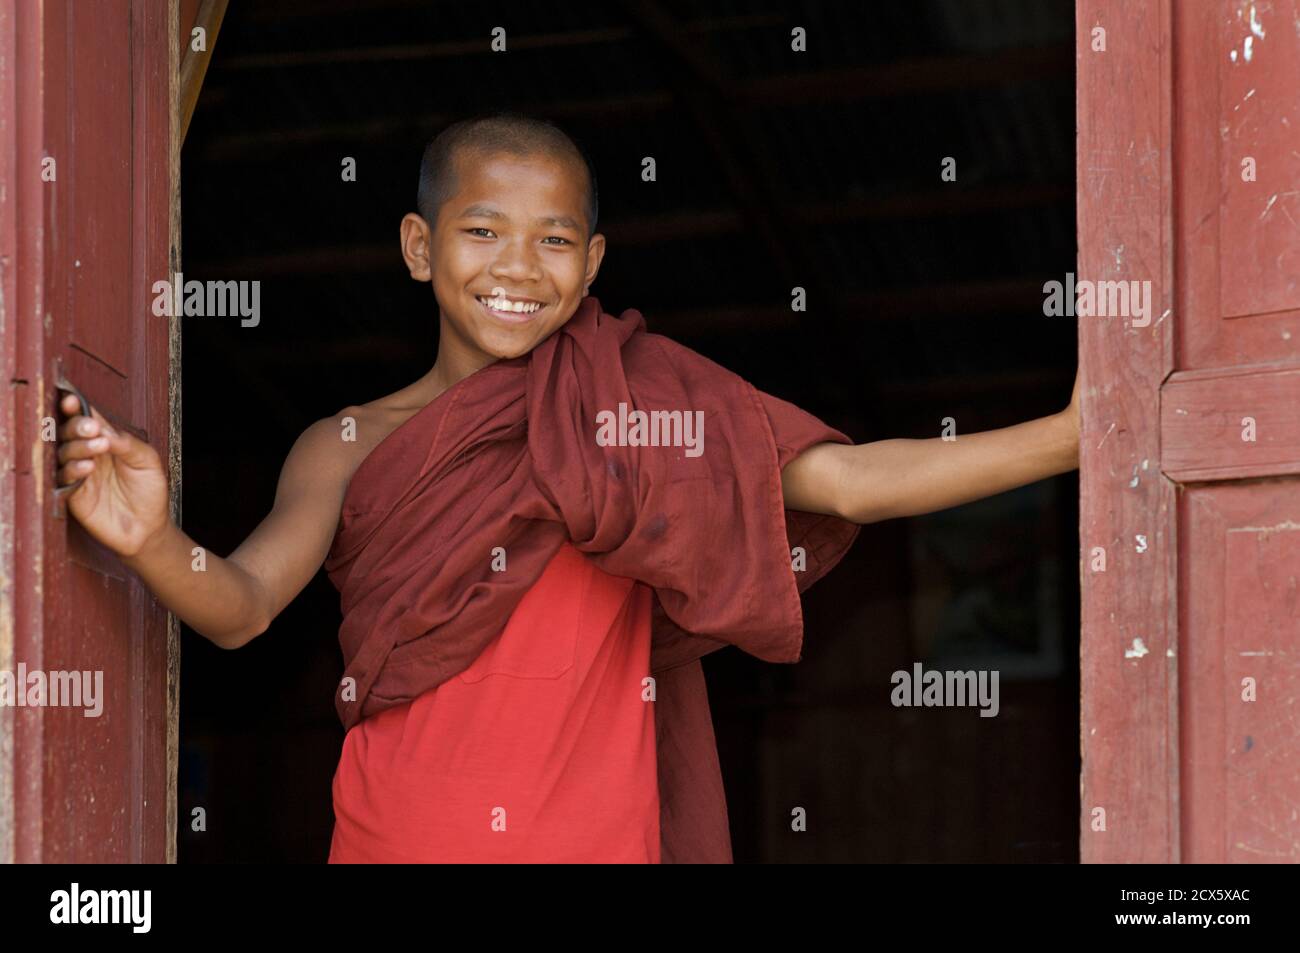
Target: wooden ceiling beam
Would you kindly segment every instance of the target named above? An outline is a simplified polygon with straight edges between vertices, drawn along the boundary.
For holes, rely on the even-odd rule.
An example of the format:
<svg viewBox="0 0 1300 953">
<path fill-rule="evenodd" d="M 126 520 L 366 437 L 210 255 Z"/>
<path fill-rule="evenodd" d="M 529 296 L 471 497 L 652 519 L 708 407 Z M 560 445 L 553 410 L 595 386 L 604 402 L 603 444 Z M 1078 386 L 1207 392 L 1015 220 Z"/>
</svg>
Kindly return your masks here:
<svg viewBox="0 0 1300 953">
<path fill-rule="evenodd" d="M 887 64 L 756 78 L 738 85 L 729 94 L 731 104 L 744 108 L 839 103 L 957 89 L 972 89 L 1052 76 L 1063 77 L 1074 67 L 1071 47 L 1054 45 L 1001 51 L 995 54 L 910 59 Z M 410 135 L 422 136 L 462 116 L 451 110 L 412 116 L 394 116 L 294 129 L 278 129 L 249 134 L 212 136 L 195 158 L 218 161 L 269 155 L 293 148 L 312 148 L 323 142 L 365 141 Z M 676 107 L 676 98 L 668 91 L 652 90 L 595 99 L 569 99 L 529 105 L 522 108 L 560 120 L 598 121 L 603 127 L 643 122 Z M 230 101 L 223 88 L 216 88 L 215 99 Z M 223 59 L 218 68 L 224 71 L 229 64 Z"/>
<path fill-rule="evenodd" d="M 875 65 L 755 78 L 746 85 L 741 93 L 749 106 L 790 105 L 829 102 L 846 102 L 976 88 L 1070 76 L 1075 64 L 1075 52 L 1070 43 L 1015 48 L 986 53 L 913 58 Z"/>
<path fill-rule="evenodd" d="M 822 261 L 793 238 L 794 226 L 782 187 L 750 117 L 739 113 L 733 107 L 739 85 L 703 39 L 685 32 L 676 18 L 658 0 L 623 0 L 622 6 L 639 31 L 662 54 L 671 68 L 664 70 L 678 108 L 689 117 L 695 133 L 720 170 L 753 238 L 767 251 L 776 277 L 788 287 L 802 286 L 811 293 L 830 288 Z"/>
<path fill-rule="evenodd" d="M 853 322 L 917 317 L 938 318 L 971 317 L 1040 310 L 1043 296 L 1041 279 L 1010 278 L 923 286 L 875 292 L 852 292 L 841 295 L 836 305 L 820 310 Z M 788 305 L 703 307 L 687 309 L 656 309 L 645 313 L 649 330 L 671 336 L 733 330 L 771 330 L 794 329 L 811 320 L 806 314 L 792 312 Z M 835 321 L 819 321 L 820 325 L 831 326 Z"/>
<path fill-rule="evenodd" d="M 485 36 L 425 43 L 245 54 L 222 60 L 222 68 L 239 71 L 325 65 L 334 66 L 355 63 L 417 61 L 489 54 L 491 37 Z M 633 37 L 635 31 L 625 26 L 536 34 L 511 34 L 508 48 L 513 52 L 532 50 L 545 50 L 626 42 Z M 753 14 L 728 17 L 706 18 L 682 22 L 681 29 L 688 34 L 708 34 L 769 27 L 783 22 L 783 17 L 771 14 Z"/>
<path fill-rule="evenodd" d="M 957 216 L 1070 202 L 1075 192 L 1069 183 L 1034 183 L 957 189 L 939 189 L 881 197 L 807 203 L 794 207 L 794 216 L 801 227 L 850 224 L 872 221 Z M 318 247 L 287 253 L 276 253 L 216 261 L 205 269 L 212 274 L 268 277 L 299 274 L 360 273 L 404 269 L 395 239 L 393 243 Z M 643 247 L 679 241 L 741 233 L 747 224 L 743 216 L 735 210 L 716 209 L 697 212 L 677 212 L 611 221 L 599 228 L 614 247 Z"/>
</svg>

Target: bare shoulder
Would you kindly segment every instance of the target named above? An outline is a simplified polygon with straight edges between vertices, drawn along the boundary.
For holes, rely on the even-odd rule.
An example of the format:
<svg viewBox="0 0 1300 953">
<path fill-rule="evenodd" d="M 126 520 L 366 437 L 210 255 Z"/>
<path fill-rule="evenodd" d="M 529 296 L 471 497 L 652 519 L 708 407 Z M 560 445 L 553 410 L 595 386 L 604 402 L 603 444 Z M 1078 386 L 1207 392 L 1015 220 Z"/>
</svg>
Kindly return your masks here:
<svg viewBox="0 0 1300 953">
<path fill-rule="evenodd" d="M 341 439 L 341 426 L 338 421 L 345 414 L 341 412 L 334 417 L 318 420 L 305 429 L 294 442 L 282 466 L 277 491 L 277 505 L 300 498 L 341 499 L 347 481 L 350 477 L 349 460 L 349 445 Z"/>
<path fill-rule="evenodd" d="M 305 429 L 297 439 L 290 451 L 285 464 L 285 472 L 309 476 L 315 481 L 325 480 L 331 483 L 346 483 L 373 445 L 365 438 L 376 430 L 379 424 L 373 409 L 360 405 L 349 405 L 334 415 L 318 420 Z"/>
<path fill-rule="evenodd" d="M 367 403 L 346 406 L 334 415 L 317 421 L 303 431 L 290 452 L 286 467 L 335 482 L 340 481 L 345 486 L 362 462 L 378 444 L 422 407 L 430 399 L 409 387 Z"/>
</svg>

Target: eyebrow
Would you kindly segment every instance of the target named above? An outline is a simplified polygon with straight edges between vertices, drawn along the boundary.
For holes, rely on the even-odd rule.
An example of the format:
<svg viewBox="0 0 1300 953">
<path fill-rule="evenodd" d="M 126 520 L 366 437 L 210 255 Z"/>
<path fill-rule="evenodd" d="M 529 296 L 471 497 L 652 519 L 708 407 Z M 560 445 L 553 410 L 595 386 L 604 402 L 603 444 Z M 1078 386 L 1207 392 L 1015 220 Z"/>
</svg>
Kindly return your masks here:
<svg viewBox="0 0 1300 953">
<path fill-rule="evenodd" d="M 476 204 L 465 208 L 460 214 L 461 218 L 476 217 L 503 220 L 509 218 L 504 213 L 490 206 Z M 536 220 L 538 224 L 580 230 L 578 222 L 570 216 L 545 216 Z"/>
</svg>

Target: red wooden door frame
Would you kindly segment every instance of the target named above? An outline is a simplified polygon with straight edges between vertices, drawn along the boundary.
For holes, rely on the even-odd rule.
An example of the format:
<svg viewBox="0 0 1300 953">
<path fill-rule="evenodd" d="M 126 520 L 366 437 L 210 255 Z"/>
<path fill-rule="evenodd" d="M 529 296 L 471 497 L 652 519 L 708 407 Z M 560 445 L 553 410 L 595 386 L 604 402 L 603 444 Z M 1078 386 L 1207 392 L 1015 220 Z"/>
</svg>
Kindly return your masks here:
<svg viewBox="0 0 1300 953">
<path fill-rule="evenodd" d="M 179 459 L 175 414 L 177 337 L 176 323 L 151 317 L 152 283 L 178 270 L 177 11 L 174 0 L 114 0 L 94 7 L 71 0 L 0 0 L 0 219 L 0 317 L 4 379 L 0 446 L 0 669 L 92 669 L 103 665 L 106 717 L 101 723 L 58 708 L 0 708 L 0 861 L 173 861 L 175 855 L 179 629 L 145 589 L 58 510 L 54 496 L 55 446 L 41 438 L 41 420 L 55 415 L 55 378 L 62 370 L 102 409 L 145 433 L 170 465 L 176 491 Z M 109 189 L 120 190 L 124 221 L 95 215 Z M 57 161 L 55 181 L 41 177 L 45 157 Z M 112 117 L 96 115 L 99 104 L 111 104 Z M 111 618 L 98 611 L 103 603 L 116 608 Z"/>
<path fill-rule="evenodd" d="M 1300 238 L 1267 218 L 1285 182 L 1300 182 L 1300 110 L 1295 109 L 1298 4 L 1284 0 L 1257 14 L 1253 6 L 1213 0 L 1077 1 L 1077 197 L 1080 279 L 1151 281 L 1150 318 L 1080 317 L 1083 418 L 1081 445 L 1081 859 L 1085 862 L 1193 862 L 1293 858 L 1297 833 L 1295 775 L 1286 766 L 1296 718 L 1284 706 L 1297 697 L 1293 638 L 1300 630 L 1291 598 L 1300 561 L 1300 494 L 1292 477 L 1300 471 L 1300 300 L 1287 278 Z M 1249 152 L 1274 179 L 1267 189 L 1238 181 L 1236 163 Z M 1267 679 L 1257 702 L 1242 704 L 1236 695 L 1244 672 Z M 1267 124 L 1244 125 L 1245 112 L 1271 94 Z M 1237 422 L 1246 414 L 1257 420 L 1264 437 L 1244 443 Z M 1105 30 L 1105 52 L 1092 48 L 1097 28 Z M 1243 669 L 1242 658 L 1272 656 Z"/>
<path fill-rule="evenodd" d="M 1175 564 L 1175 484 L 1161 473 L 1158 417 L 1160 385 L 1173 369 L 1172 262 L 1164 253 L 1170 244 L 1171 125 L 1170 121 L 1171 65 L 1169 53 L 1170 9 L 1168 0 L 1127 4 L 1082 0 L 1076 4 L 1078 273 L 1081 280 L 1151 280 L 1151 326 L 1124 329 L 1125 318 L 1078 320 L 1083 420 L 1080 457 L 1081 587 L 1081 789 L 1080 854 L 1082 862 L 1179 861 Z M 1107 571 L 1092 571 L 1094 547 L 1105 549 Z M 1093 51 L 1093 30 L 1105 29 L 1106 52 Z M 1125 665 L 1125 652 L 1142 652 L 1144 665 Z"/>
</svg>

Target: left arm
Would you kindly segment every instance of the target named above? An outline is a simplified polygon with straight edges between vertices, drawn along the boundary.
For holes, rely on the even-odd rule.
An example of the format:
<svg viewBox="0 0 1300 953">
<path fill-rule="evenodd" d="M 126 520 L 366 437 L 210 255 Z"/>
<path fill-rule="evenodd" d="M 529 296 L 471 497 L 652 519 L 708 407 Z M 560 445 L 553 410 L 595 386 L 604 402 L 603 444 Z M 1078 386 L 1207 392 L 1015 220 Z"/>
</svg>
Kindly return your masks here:
<svg viewBox="0 0 1300 953">
<path fill-rule="evenodd" d="M 889 439 L 858 445 L 823 443 L 810 448 L 786 466 L 781 475 L 786 508 L 837 515 L 859 524 L 937 511 L 996 494 L 1077 468 L 1079 432 L 1078 377 L 1069 407 L 1062 412 L 1001 429 L 957 436 L 957 440 L 931 439 Z"/>
</svg>

